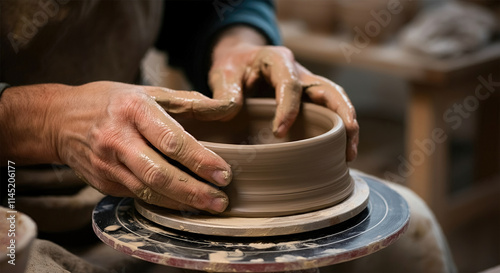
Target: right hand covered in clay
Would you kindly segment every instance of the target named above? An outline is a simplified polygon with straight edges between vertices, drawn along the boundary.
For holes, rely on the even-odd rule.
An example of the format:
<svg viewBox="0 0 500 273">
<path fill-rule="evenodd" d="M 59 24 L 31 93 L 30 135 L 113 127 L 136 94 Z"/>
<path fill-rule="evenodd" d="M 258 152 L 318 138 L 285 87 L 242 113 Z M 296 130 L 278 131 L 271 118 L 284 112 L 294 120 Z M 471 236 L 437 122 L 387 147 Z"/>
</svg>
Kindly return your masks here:
<svg viewBox="0 0 500 273">
<path fill-rule="evenodd" d="M 96 82 L 74 87 L 63 85 L 38 85 L 8 88 L 0 100 L 0 124 L 11 133 L 2 135 L 1 144 L 10 143 L 9 148 L 0 153 L 0 158 L 15 161 L 18 165 L 29 163 L 63 163 L 68 165 L 85 181 L 103 193 L 112 195 L 137 197 L 148 203 L 179 210 L 197 209 L 217 213 L 224 211 L 228 203 L 227 196 L 221 191 L 196 179 L 172 165 L 149 145 L 152 145 L 167 157 L 178 162 L 206 180 L 218 186 L 225 186 L 230 182 L 232 175 L 230 167 L 222 158 L 205 148 L 183 129 L 166 111 L 195 116 L 213 106 L 217 109 L 219 102 L 208 98 L 196 92 L 176 91 L 163 88 L 138 86 L 112 82 Z M 26 138 L 22 134 L 28 134 L 39 137 Z M 156 101 L 161 101 L 163 108 Z M 37 96 L 45 92 L 45 96 Z"/>
<path fill-rule="evenodd" d="M 274 92 L 277 106 L 276 112 L 273 122 L 273 133 L 278 137 L 284 137 L 294 122 L 299 112 L 303 92 L 315 103 L 325 106 L 338 114 L 343 120 L 347 132 L 346 155 L 347 162 L 355 159 L 357 155 L 357 147 L 359 140 L 359 128 L 354 107 L 342 87 L 326 78 L 314 74 L 298 63 L 289 49 L 279 46 L 266 46 L 265 38 L 255 30 L 245 26 L 234 26 L 222 32 L 214 46 L 212 57 L 212 65 L 209 72 L 209 83 L 212 89 L 214 99 L 231 102 L 226 112 L 225 116 L 219 117 L 223 120 L 232 118 L 238 111 L 243 104 L 243 96 L 245 92 L 257 91 L 257 93 L 270 88 Z"/>
</svg>

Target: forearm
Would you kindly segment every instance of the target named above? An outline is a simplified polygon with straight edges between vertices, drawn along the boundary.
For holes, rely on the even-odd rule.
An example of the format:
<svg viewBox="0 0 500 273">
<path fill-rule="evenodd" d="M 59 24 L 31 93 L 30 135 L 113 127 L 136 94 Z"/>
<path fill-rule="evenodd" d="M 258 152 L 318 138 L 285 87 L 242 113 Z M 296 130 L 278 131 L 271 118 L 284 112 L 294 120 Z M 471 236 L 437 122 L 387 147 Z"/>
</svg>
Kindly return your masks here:
<svg viewBox="0 0 500 273">
<path fill-rule="evenodd" d="M 266 38 L 260 33 L 256 30 L 248 26 L 240 25 L 235 25 L 221 32 L 216 39 L 214 45 L 212 53 L 212 62 L 222 57 L 233 48 L 237 46 L 262 46 L 267 44 Z"/>
<path fill-rule="evenodd" d="M 11 87 L 6 90 L 0 99 L 0 161 L 2 166 L 8 160 L 14 161 L 18 164 L 36 164 L 60 162 L 56 149 L 56 138 L 53 126 L 53 120 L 54 116 L 50 114 L 51 107 L 57 97 L 63 90 L 69 88 L 68 86 L 56 84 L 41 84 L 35 85 L 15 87 Z"/>
</svg>

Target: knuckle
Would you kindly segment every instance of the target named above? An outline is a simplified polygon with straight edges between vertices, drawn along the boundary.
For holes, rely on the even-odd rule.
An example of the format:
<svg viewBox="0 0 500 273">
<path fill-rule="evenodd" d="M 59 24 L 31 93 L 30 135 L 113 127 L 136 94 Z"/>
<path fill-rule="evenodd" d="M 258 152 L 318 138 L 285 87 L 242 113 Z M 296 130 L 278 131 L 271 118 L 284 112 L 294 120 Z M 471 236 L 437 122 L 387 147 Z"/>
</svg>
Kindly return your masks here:
<svg viewBox="0 0 500 273">
<path fill-rule="evenodd" d="M 348 132 L 351 134 L 357 134 L 359 132 L 359 128 L 360 129 L 358 124 L 356 123 L 352 125 L 348 128 Z"/>
<path fill-rule="evenodd" d="M 201 195 L 200 194 L 197 188 L 190 188 L 186 193 L 183 200 L 185 204 L 196 206 L 200 201 L 201 199 L 199 195 Z"/>
<path fill-rule="evenodd" d="M 154 100 L 143 91 L 138 91 L 141 89 L 134 89 L 129 92 L 120 93 L 116 101 L 113 105 L 116 112 L 118 118 L 132 118 L 137 121 L 139 115 L 144 115 L 147 111 L 146 112 L 147 107 L 151 105 Z M 126 95 L 122 94 L 126 93 Z"/>
<path fill-rule="evenodd" d="M 193 151 L 191 152 L 190 157 L 195 162 L 195 166 L 193 170 L 197 174 L 203 171 L 212 168 L 210 167 L 216 165 L 212 156 L 207 154 L 205 148 L 201 149 L 203 150 L 199 150 Z"/>
<path fill-rule="evenodd" d="M 345 125 L 348 136 L 348 137 L 352 138 L 355 135 L 359 133 L 359 125 L 358 123 L 354 121 L 354 122 Z"/>
<path fill-rule="evenodd" d="M 177 133 L 171 130 L 166 130 L 160 134 L 159 140 L 160 146 L 162 150 L 163 153 L 168 156 L 179 156 L 182 152 L 184 150 L 185 144 L 185 139 L 184 134 Z"/>
<path fill-rule="evenodd" d="M 102 183 L 101 184 L 102 186 L 106 186 L 110 183 L 114 183 L 111 181 L 117 181 L 115 174 L 116 174 L 118 167 L 117 165 L 110 162 L 104 159 L 100 158 L 96 156 L 91 156 L 89 160 L 95 175 L 96 175 L 101 178 L 106 179 L 109 183 Z"/>
<path fill-rule="evenodd" d="M 276 51 L 276 52 L 283 56 L 283 57 L 288 58 L 292 60 L 294 59 L 294 57 L 293 53 L 289 48 L 282 46 L 276 46 L 274 47 Z"/>
<path fill-rule="evenodd" d="M 155 199 L 153 192 L 151 189 L 151 188 L 144 186 L 140 186 L 133 190 L 134 194 L 139 198 L 147 203 L 151 203 L 150 204 L 154 203 Z"/>
<path fill-rule="evenodd" d="M 155 165 L 151 165 L 144 171 L 144 175 L 145 183 L 149 185 L 154 188 L 168 188 L 170 185 L 172 180 L 172 176 L 162 167 L 158 165 L 154 164 Z"/>
<path fill-rule="evenodd" d="M 292 92 L 298 94 L 302 93 L 302 85 L 299 80 L 295 77 L 291 77 L 290 79 L 286 79 L 282 81 L 282 84 L 285 90 L 287 90 L 287 92 Z"/>
<path fill-rule="evenodd" d="M 161 202 L 162 196 L 157 193 L 149 187 L 143 184 L 139 184 L 141 185 L 136 185 L 132 188 L 130 189 L 134 195 L 135 195 L 140 199 L 147 203 L 152 204 L 160 204 Z"/>
<path fill-rule="evenodd" d="M 119 148 L 124 141 L 122 134 L 123 129 L 118 128 L 117 124 L 112 122 L 106 122 L 92 126 L 88 134 L 92 148 L 92 151 L 96 154 L 102 157 L 108 157 L 115 154 L 115 151 L 119 150 Z"/>
<path fill-rule="evenodd" d="M 103 130 L 102 126 L 94 126 L 90 129 L 89 134 L 89 136 L 93 145 L 93 150 L 98 151 L 105 151 L 109 149 L 112 145 L 113 137 L 114 133 L 108 128 Z"/>
<path fill-rule="evenodd" d="M 281 84 L 286 91 L 287 89 L 287 92 L 292 92 L 300 94 L 303 92 L 303 87 L 302 83 L 298 78 L 297 76 L 292 73 L 292 74 L 289 75 L 289 77 L 281 79 Z"/>
<path fill-rule="evenodd" d="M 118 101 L 119 105 L 121 105 L 120 109 L 125 111 L 126 112 L 136 113 L 137 109 L 141 107 L 142 102 L 143 98 L 142 97 L 134 93 L 129 96 L 125 97 L 121 96 L 119 100 Z"/>
<path fill-rule="evenodd" d="M 356 119 L 356 112 L 353 106 L 351 105 L 350 105 L 347 110 L 346 113 L 352 120 L 351 124 L 354 128 L 356 126 L 360 127 L 359 126 Z"/>
<path fill-rule="evenodd" d="M 128 186 L 129 190 L 135 195 L 141 199 L 144 200 L 143 197 L 143 193 L 146 189 L 147 187 L 143 184 L 133 184 Z"/>
<path fill-rule="evenodd" d="M 209 113 L 217 117 L 219 117 L 225 120 L 225 119 L 229 119 L 233 117 L 238 113 L 242 106 L 242 101 L 241 103 L 234 98 L 229 98 L 231 99 L 224 99 L 216 100 L 217 107 L 215 111 L 213 109 L 209 109 Z"/>
</svg>

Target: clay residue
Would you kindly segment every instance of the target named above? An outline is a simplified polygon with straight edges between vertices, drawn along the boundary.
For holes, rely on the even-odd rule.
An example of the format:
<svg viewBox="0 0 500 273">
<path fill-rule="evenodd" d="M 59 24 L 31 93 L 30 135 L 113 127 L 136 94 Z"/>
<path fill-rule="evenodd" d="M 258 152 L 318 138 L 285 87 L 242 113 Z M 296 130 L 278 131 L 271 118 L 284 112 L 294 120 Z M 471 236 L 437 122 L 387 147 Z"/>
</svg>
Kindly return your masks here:
<svg viewBox="0 0 500 273">
<path fill-rule="evenodd" d="M 254 248 L 257 249 L 267 249 L 273 247 L 277 246 L 276 245 L 275 243 L 250 243 L 249 246 Z"/>
<path fill-rule="evenodd" d="M 302 243 L 299 241 L 292 241 L 288 242 L 285 242 L 277 244 L 278 247 L 282 250 L 293 250 L 298 249 L 297 245 Z"/>
<path fill-rule="evenodd" d="M 346 251 L 345 249 L 326 249 L 328 250 L 323 250 L 325 251 L 321 252 L 321 254 L 330 255 L 336 254 Z"/>
<path fill-rule="evenodd" d="M 242 260 L 244 256 L 243 252 L 237 249 L 233 252 L 223 251 L 219 251 L 212 253 L 209 254 L 209 260 L 212 262 L 228 263 L 232 261 L 237 261 Z"/>
<path fill-rule="evenodd" d="M 307 248 L 313 248 L 318 246 L 318 244 L 312 243 L 305 243 L 298 241 L 290 241 L 292 242 L 271 243 L 250 243 L 248 246 L 252 247 L 256 249 L 268 249 L 273 247 L 277 247 L 281 250 L 293 250 L 306 247 Z"/>
<path fill-rule="evenodd" d="M 311 248 L 315 248 L 319 246 L 318 244 L 314 243 L 303 243 L 302 246 L 304 247 Z"/>
<path fill-rule="evenodd" d="M 107 210 L 112 209 L 113 208 L 113 204 L 106 204 L 108 205 L 104 205 L 103 204 L 102 209 Z"/>
<path fill-rule="evenodd" d="M 107 226 L 104 230 L 104 231 L 111 232 L 115 231 L 121 228 L 121 226 L 117 225 L 109 225 L 111 226 Z"/>
<path fill-rule="evenodd" d="M 286 254 L 275 258 L 275 261 L 278 262 L 293 262 L 299 260 L 306 260 L 306 258 L 301 256 L 290 255 Z"/>
<path fill-rule="evenodd" d="M 109 240 L 114 242 L 113 248 L 118 249 L 116 250 L 123 248 L 128 248 L 130 251 L 135 252 L 140 247 L 145 246 L 145 243 L 136 241 L 141 239 L 140 237 L 132 235 L 133 234 L 123 234 L 121 235 L 117 238 L 111 234 L 105 233 L 104 232 L 100 234 L 107 238 L 104 240 Z M 127 239 L 131 240 L 126 242 L 122 241 L 122 239 L 129 240 Z"/>
</svg>

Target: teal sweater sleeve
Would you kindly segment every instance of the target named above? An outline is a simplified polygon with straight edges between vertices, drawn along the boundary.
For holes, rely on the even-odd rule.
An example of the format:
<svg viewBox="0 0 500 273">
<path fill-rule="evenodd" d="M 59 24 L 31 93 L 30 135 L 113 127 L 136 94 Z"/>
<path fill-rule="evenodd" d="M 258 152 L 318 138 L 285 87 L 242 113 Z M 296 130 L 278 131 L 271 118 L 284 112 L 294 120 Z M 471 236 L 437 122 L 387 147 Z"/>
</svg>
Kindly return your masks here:
<svg viewBox="0 0 500 273">
<path fill-rule="evenodd" d="M 208 73 L 210 62 L 211 49 L 214 37 L 221 31 L 230 26 L 243 24 L 254 28 L 266 37 L 268 44 L 277 45 L 281 43 L 280 35 L 277 25 L 272 1 L 258 0 L 230 0 L 184 1 L 166 1 L 164 7 L 163 24 L 155 47 L 168 52 L 170 65 L 182 68 L 193 85 L 194 89 L 210 96 L 211 93 L 208 86 Z"/>
</svg>

